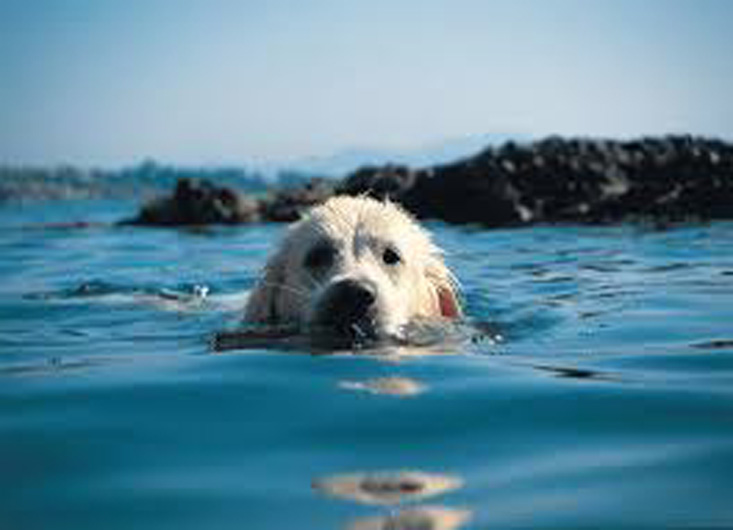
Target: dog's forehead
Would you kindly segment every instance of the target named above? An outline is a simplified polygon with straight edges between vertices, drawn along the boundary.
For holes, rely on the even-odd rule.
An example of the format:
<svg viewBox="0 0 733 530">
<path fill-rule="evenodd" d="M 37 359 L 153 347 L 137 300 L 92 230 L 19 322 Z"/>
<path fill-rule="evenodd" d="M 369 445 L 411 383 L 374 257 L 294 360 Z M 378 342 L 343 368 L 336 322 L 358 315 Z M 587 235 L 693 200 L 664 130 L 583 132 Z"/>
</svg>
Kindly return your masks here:
<svg viewBox="0 0 733 530">
<path fill-rule="evenodd" d="M 347 239 L 353 241 L 395 243 L 405 242 L 418 250 L 429 243 L 429 237 L 409 215 L 392 204 L 362 198 L 338 197 L 313 210 L 304 223 L 304 228 L 316 238 L 320 237 L 337 241 Z"/>
</svg>

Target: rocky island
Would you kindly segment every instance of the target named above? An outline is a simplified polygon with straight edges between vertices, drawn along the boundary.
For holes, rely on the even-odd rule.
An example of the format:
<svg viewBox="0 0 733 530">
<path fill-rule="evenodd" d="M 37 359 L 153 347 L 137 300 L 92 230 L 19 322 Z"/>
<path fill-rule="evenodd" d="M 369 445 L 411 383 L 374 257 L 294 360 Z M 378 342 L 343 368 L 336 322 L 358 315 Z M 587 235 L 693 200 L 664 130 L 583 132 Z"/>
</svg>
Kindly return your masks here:
<svg viewBox="0 0 733 530">
<path fill-rule="evenodd" d="M 366 194 L 400 203 L 419 218 L 490 227 L 516 226 L 543 223 L 609 223 L 640 220 L 671 222 L 733 218 L 733 145 L 724 141 L 690 136 L 668 136 L 624 141 L 612 140 L 550 138 L 530 143 L 509 142 L 497 147 L 489 147 L 475 155 L 447 164 L 424 168 L 395 165 L 364 167 L 339 180 L 315 179 L 300 188 L 276 191 L 259 198 L 250 197 L 236 190 L 202 181 L 180 180 L 173 195 L 148 203 L 130 223 L 145 225 L 181 225 L 222 223 L 229 224 L 266 221 L 289 222 L 297 219 L 304 210 L 334 194 Z"/>
</svg>

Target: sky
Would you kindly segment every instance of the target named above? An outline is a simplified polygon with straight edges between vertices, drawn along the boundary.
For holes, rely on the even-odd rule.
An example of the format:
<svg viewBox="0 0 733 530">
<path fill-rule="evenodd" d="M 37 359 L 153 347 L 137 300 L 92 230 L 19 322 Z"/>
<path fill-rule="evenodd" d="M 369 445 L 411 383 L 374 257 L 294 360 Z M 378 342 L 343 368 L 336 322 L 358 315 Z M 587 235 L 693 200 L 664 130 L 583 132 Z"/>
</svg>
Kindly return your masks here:
<svg viewBox="0 0 733 530">
<path fill-rule="evenodd" d="M 147 158 L 180 165 L 221 165 L 289 161 L 357 148 L 400 150 L 489 133 L 539 137 L 551 134 L 621 138 L 670 133 L 687 133 L 733 139 L 733 1 L 721 0 L 0 0 L 0 164 L 125 166 Z"/>
</svg>

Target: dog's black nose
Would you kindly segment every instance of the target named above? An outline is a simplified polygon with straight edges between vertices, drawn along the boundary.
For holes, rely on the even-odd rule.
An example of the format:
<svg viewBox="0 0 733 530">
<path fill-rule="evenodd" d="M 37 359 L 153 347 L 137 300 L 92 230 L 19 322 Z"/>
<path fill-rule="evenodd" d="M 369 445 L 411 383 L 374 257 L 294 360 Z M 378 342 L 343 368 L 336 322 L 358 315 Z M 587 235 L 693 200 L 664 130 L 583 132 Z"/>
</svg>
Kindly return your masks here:
<svg viewBox="0 0 733 530">
<path fill-rule="evenodd" d="M 329 330 L 337 335 L 362 340 L 376 335 L 375 325 L 377 298 L 376 286 L 368 282 L 347 279 L 338 282 L 330 286 L 318 307 L 314 323 L 325 330 Z"/>
<path fill-rule="evenodd" d="M 369 310 L 376 300 L 375 288 L 368 284 L 349 279 L 341 281 L 333 286 L 329 295 L 331 310 L 341 313 L 341 317 L 345 320 L 354 320 L 363 317 Z"/>
</svg>

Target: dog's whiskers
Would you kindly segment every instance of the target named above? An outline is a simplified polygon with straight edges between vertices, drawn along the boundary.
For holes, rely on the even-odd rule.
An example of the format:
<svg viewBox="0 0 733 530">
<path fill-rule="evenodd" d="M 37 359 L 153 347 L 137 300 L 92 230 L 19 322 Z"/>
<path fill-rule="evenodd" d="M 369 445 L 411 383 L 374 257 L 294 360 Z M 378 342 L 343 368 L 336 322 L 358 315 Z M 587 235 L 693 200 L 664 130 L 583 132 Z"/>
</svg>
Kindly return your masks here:
<svg viewBox="0 0 733 530">
<path fill-rule="evenodd" d="M 298 288 L 294 286 L 283 283 L 273 282 L 262 282 L 262 285 L 265 286 L 272 287 L 284 290 L 307 299 L 310 297 L 310 293 L 307 290 Z"/>
<path fill-rule="evenodd" d="M 310 289 L 314 289 L 318 287 L 318 283 L 316 279 L 314 278 L 313 273 L 309 272 L 305 278 L 310 284 Z"/>
<path fill-rule="evenodd" d="M 367 337 L 367 335 L 364 330 L 360 327 L 358 323 L 352 323 L 350 326 L 351 330 L 353 333 L 355 338 L 358 339 L 363 339 Z"/>
</svg>

